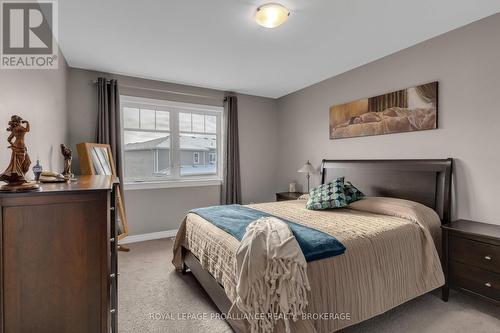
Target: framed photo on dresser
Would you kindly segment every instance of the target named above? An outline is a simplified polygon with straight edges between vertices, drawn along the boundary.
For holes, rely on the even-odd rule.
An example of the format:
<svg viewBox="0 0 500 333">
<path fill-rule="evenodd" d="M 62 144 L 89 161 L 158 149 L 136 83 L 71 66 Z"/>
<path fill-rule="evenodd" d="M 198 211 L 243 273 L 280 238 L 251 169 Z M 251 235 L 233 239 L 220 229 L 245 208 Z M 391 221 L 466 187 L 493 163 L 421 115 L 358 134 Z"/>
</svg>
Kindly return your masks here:
<svg viewBox="0 0 500 333">
<path fill-rule="evenodd" d="M 76 144 L 79 157 L 80 169 L 80 173 L 83 175 L 112 175 L 116 176 L 116 170 L 110 144 L 86 143 Z M 128 227 L 123 200 L 120 191 L 117 191 L 117 199 L 118 217 L 117 230 L 118 240 L 122 239 L 128 235 Z"/>
</svg>

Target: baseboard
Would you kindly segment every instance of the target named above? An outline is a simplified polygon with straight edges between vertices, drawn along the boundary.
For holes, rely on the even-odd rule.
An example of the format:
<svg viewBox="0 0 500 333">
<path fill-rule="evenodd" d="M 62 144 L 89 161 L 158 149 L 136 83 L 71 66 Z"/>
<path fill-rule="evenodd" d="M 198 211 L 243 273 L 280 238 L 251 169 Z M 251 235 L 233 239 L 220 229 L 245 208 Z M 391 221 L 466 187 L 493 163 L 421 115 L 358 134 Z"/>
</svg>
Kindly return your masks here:
<svg viewBox="0 0 500 333">
<path fill-rule="evenodd" d="M 165 230 L 167 231 L 156 232 L 144 234 L 134 235 L 128 236 L 119 241 L 119 244 L 126 244 L 146 241 L 151 240 L 166 238 L 175 237 L 177 232 L 177 230 Z"/>
</svg>

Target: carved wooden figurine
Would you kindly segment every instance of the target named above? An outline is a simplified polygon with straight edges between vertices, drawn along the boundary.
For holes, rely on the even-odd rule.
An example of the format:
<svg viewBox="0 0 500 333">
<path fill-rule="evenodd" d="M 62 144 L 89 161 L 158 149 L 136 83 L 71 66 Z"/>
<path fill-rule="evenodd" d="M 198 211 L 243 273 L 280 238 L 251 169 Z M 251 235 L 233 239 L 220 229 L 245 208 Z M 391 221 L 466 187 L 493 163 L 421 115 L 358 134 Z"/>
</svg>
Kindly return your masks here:
<svg viewBox="0 0 500 333">
<path fill-rule="evenodd" d="M 71 167 L 72 159 L 72 153 L 71 149 L 64 144 L 60 144 L 61 150 L 61 152 L 64 158 L 64 169 L 62 173 L 65 178 L 71 178 L 72 176 L 72 171 Z"/>
<path fill-rule="evenodd" d="M 28 182 L 25 177 L 31 163 L 24 140 L 25 134 L 31 130 L 28 121 L 24 120 L 19 116 L 13 115 L 9 121 L 7 131 L 12 132 L 7 139 L 10 145 L 8 148 L 12 150 L 10 163 L 5 171 L 0 176 L 0 180 L 8 183 L 0 188 L 2 191 L 26 191 L 38 189 L 39 185 L 34 182 Z"/>
</svg>

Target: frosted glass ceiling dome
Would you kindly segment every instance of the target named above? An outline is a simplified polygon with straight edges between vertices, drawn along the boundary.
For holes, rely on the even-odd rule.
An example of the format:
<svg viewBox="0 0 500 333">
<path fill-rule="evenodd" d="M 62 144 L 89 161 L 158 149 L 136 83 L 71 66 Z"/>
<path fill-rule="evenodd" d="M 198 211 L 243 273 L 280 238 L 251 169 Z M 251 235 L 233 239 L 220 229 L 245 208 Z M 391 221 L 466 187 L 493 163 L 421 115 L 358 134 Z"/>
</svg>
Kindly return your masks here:
<svg viewBox="0 0 500 333">
<path fill-rule="evenodd" d="M 290 14 L 290 12 L 287 8 L 282 5 L 274 3 L 269 3 L 271 4 L 266 4 L 261 6 L 257 8 L 257 11 L 255 15 L 255 19 L 257 23 L 261 26 L 268 28 L 274 28 L 279 26 L 285 22 Z"/>
</svg>

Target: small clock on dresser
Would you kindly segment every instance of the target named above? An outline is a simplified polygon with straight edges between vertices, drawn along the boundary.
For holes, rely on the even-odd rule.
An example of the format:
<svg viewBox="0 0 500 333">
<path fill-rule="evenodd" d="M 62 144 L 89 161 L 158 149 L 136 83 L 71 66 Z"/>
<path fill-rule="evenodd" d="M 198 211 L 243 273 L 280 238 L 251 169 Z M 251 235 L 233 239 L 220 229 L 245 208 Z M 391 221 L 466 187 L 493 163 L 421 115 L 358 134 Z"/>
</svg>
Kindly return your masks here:
<svg viewBox="0 0 500 333">
<path fill-rule="evenodd" d="M 500 226 L 466 220 L 458 220 L 442 226 L 443 232 L 443 252 L 444 270 L 446 279 L 446 283 L 443 289 L 443 300 L 447 301 L 450 287 L 466 291 L 475 295 L 481 296 L 500 305 Z"/>
</svg>

